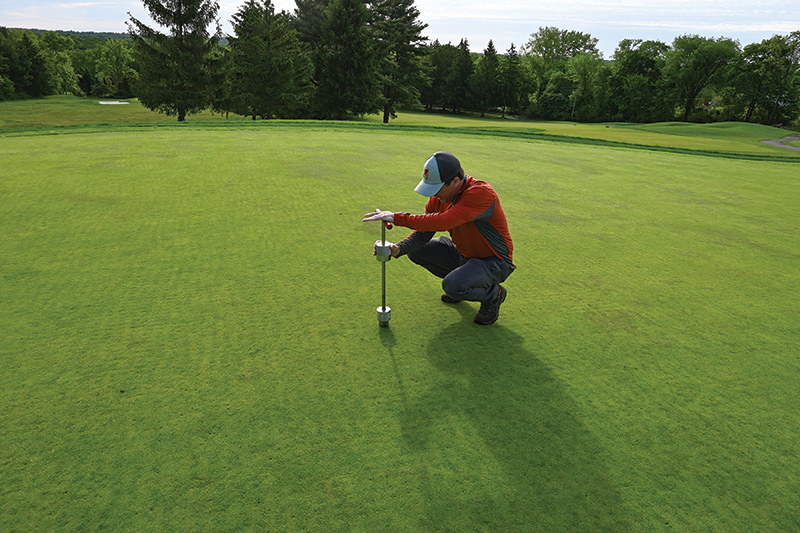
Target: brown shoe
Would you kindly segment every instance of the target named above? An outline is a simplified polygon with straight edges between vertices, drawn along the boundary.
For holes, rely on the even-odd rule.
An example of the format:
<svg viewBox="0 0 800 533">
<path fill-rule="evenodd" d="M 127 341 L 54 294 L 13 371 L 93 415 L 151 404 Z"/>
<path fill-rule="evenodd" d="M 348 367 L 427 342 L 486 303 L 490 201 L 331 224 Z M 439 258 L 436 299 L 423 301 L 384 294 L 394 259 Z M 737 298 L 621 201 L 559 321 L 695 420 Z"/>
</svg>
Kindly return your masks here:
<svg viewBox="0 0 800 533">
<path fill-rule="evenodd" d="M 459 300 L 452 298 L 445 293 L 444 292 L 441 296 L 441 301 L 445 303 L 451 304 L 455 304 L 460 302 L 463 300 Z"/>
<path fill-rule="evenodd" d="M 507 290 L 499 284 L 498 286 L 498 290 L 494 298 L 491 299 L 482 303 L 479 311 L 474 318 L 474 322 L 481 325 L 489 325 L 494 323 L 499 317 L 499 308 L 506 298 L 507 294 Z"/>
</svg>

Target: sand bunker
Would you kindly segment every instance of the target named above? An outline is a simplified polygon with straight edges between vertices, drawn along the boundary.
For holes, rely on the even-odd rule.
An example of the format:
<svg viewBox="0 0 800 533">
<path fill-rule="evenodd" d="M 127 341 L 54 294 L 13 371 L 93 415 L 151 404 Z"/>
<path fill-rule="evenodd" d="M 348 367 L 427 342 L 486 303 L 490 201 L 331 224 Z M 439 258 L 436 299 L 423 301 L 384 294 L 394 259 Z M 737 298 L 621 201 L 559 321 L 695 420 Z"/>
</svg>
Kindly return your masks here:
<svg viewBox="0 0 800 533">
<path fill-rule="evenodd" d="M 104 105 L 125 105 L 129 104 L 129 102 L 117 101 L 99 101 L 99 104 Z"/>
</svg>

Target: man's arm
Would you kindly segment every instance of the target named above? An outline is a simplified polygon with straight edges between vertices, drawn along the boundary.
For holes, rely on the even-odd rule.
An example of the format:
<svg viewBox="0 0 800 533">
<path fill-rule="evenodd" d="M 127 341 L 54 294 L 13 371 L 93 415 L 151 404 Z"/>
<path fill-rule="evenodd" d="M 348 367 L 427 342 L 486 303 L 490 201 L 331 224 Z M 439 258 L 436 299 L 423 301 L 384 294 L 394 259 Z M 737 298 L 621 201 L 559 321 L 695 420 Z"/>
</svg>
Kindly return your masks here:
<svg viewBox="0 0 800 533">
<path fill-rule="evenodd" d="M 435 233 L 436 232 L 424 232 L 416 231 L 412 233 L 401 242 L 397 243 L 398 249 L 398 253 L 395 257 L 412 253 L 420 249 L 431 240 Z"/>
<path fill-rule="evenodd" d="M 426 209 L 426 215 L 412 215 L 405 213 L 394 213 L 392 220 L 395 225 L 408 227 L 418 231 L 425 232 L 448 231 L 463 224 L 476 220 L 493 206 L 495 199 L 492 195 L 476 189 L 466 194 L 451 208 L 443 212 L 435 208 Z"/>
</svg>

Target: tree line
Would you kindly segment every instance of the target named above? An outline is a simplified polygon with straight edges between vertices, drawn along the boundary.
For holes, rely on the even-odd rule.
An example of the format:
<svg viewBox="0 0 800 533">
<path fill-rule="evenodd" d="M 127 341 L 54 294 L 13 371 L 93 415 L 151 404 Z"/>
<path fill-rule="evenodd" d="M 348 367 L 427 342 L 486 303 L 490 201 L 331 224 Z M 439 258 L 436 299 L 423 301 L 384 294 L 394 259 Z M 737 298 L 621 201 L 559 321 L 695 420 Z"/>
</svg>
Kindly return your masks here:
<svg viewBox="0 0 800 533">
<path fill-rule="evenodd" d="M 206 109 L 258 118 L 296 118 L 343 119 L 381 112 L 386 122 L 402 107 L 423 106 L 430 111 L 497 113 L 545 120 L 654 122 L 676 120 L 699 122 L 740 121 L 800 125 L 800 31 L 772 37 L 743 47 L 733 39 L 683 35 L 670 42 L 625 39 L 619 43 L 610 61 L 602 57 L 591 34 L 542 26 L 518 48 L 513 44 L 501 54 L 490 40 L 481 53 L 472 53 L 466 38 L 455 44 L 428 41 L 422 34 L 425 27 L 412 0 L 297 0 L 294 12 L 276 12 L 270 0 L 247 0 L 232 17 L 233 35 L 223 36 L 217 20 L 218 4 L 212 0 L 142 0 L 158 27 L 153 27 L 129 15 L 129 39 L 93 39 L 0 28 L 0 100 L 64 93 L 138 98 L 147 107 L 184 120 L 187 115 Z"/>
</svg>

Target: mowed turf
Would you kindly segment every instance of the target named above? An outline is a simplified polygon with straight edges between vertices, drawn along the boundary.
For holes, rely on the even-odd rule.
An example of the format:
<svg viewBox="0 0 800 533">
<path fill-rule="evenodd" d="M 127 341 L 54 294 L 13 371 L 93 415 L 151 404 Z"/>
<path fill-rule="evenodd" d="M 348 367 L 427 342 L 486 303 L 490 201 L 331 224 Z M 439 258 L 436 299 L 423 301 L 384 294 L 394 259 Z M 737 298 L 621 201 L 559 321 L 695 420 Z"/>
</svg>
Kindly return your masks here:
<svg viewBox="0 0 800 533">
<path fill-rule="evenodd" d="M 800 413 L 797 408 L 800 374 L 798 164 L 745 161 L 460 134 L 278 126 L 262 128 L 153 128 L 0 139 L 0 251 L 0 354 L 4 368 L 0 380 L 0 530 L 198 530 L 511 531 L 796 530 L 800 525 Z M 375 208 L 421 212 L 425 200 L 413 192 L 425 158 L 438 149 L 457 153 L 468 172 L 495 185 L 509 219 L 518 269 L 506 283 L 509 295 L 497 324 L 486 328 L 472 323 L 477 304 L 442 305 L 439 281 L 404 258 L 387 264 L 387 304 L 393 308 L 390 328 L 378 328 L 375 309 L 380 303 L 380 265 L 370 254 L 380 226 L 360 222 L 362 214 Z M 398 242 L 408 231 L 396 227 L 387 237 Z"/>
</svg>

